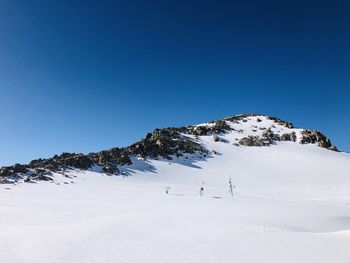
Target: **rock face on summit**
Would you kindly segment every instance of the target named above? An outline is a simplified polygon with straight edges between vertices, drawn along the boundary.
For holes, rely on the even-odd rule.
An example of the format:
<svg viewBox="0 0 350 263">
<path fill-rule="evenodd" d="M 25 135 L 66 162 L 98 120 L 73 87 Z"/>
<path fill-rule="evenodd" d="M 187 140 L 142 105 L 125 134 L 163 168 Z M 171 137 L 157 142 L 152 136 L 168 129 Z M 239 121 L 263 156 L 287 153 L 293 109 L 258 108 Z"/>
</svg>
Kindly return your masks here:
<svg viewBox="0 0 350 263">
<path fill-rule="evenodd" d="M 211 136 L 214 142 L 219 143 L 231 143 L 233 147 L 266 147 L 280 142 L 287 141 L 302 144 L 314 144 L 329 150 L 337 151 L 337 149 L 326 136 L 319 131 L 315 130 L 298 129 L 291 123 L 277 118 L 256 114 L 245 114 L 232 116 L 224 119 L 198 125 L 157 129 L 152 132 L 147 134 L 145 138 L 125 148 L 114 148 L 95 153 L 86 154 L 64 153 L 60 155 L 56 155 L 51 158 L 34 160 L 26 165 L 16 164 L 12 166 L 0 168 L 0 183 L 12 183 L 18 181 L 29 182 L 33 180 L 51 180 L 50 176 L 53 172 L 62 173 L 68 169 L 76 169 L 85 170 L 100 167 L 101 172 L 109 174 L 120 174 L 120 167 L 127 166 L 132 164 L 132 158 L 137 157 L 143 160 L 148 158 L 153 159 L 163 158 L 168 160 L 176 158 L 188 158 L 185 156 L 192 155 L 201 156 L 202 159 L 214 154 L 206 148 L 201 139 L 205 136 Z M 234 141 L 229 141 L 221 138 L 220 135 L 229 134 L 234 134 Z"/>
</svg>

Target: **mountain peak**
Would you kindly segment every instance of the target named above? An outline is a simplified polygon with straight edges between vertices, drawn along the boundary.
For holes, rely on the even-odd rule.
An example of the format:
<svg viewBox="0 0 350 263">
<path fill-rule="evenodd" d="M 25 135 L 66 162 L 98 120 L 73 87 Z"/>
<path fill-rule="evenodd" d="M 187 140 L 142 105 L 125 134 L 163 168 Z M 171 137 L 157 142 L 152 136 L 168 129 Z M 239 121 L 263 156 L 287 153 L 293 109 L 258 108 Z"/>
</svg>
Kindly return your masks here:
<svg viewBox="0 0 350 263">
<path fill-rule="evenodd" d="M 99 171 L 108 174 L 120 174 L 120 167 L 133 165 L 132 159 L 136 157 L 142 160 L 163 158 L 168 160 L 185 158 L 189 155 L 197 156 L 199 158 L 205 159 L 216 155 L 215 150 L 210 150 L 205 142 L 211 137 L 214 142 L 228 144 L 234 147 L 265 147 L 277 144 L 283 142 L 292 142 L 300 144 L 313 144 L 329 150 L 337 151 L 337 149 L 326 136 L 319 131 L 296 128 L 292 123 L 273 117 L 261 114 L 240 114 L 202 124 L 179 127 L 172 127 L 157 129 L 149 133 L 141 140 L 129 146 L 122 148 L 113 148 L 95 153 L 84 154 L 68 153 L 63 153 L 60 155 L 56 155 L 51 158 L 34 160 L 26 165 L 22 165 L 18 164 L 0 169 L 0 181 L 3 183 L 12 183 L 16 181 L 47 180 L 51 180 L 50 175 L 54 172 L 63 172 L 68 169 L 77 169 L 86 170 L 99 167 Z"/>
</svg>

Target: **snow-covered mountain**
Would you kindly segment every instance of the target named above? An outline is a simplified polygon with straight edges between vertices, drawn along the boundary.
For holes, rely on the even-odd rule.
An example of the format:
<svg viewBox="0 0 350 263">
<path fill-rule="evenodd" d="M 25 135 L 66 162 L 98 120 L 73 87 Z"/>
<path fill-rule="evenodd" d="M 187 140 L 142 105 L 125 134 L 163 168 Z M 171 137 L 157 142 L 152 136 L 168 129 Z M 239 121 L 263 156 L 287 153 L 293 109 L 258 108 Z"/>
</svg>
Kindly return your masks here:
<svg viewBox="0 0 350 263">
<path fill-rule="evenodd" d="M 1 176 L 3 184 L 0 190 L 0 262 L 40 262 L 163 262 L 228 262 L 263 262 L 348 263 L 350 259 L 348 248 L 350 243 L 350 154 L 341 152 L 319 131 L 295 128 L 291 123 L 263 115 L 249 114 L 235 116 L 204 124 L 174 128 L 157 129 L 138 142 L 125 148 L 116 148 L 86 155 L 65 153 L 52 158 L 35 160 L 26 165 L 18 165 L 2 168 Z"/>
<path fill-rule="evenodd" d="M 134 168 L 135 158 L 139 159 L 136 163 L 140 164 L 140 158 L 145 165 L 148 160 L 166 159 L 181 163 L 189 159 L 205 159 L 212 158 L 219 154 L 215 149 L 220 148 L 222 143 L 227 144 L 234 151 L 236 147 L 259 147 L 275 145 L 279 142 L 293 142 L 301 144 L 314 144 L 330 150 L 337 151 L 336 147 L 320 131 L 294 128 L 294 124 L 275 118 L 256 114 L 235 115 L 228 118 L 198 125 L 172 128 L 157 129 L 138 142 L 125 148 L 114 148 L 96 153 L 85 154 L 65 153 L 52 157 L 54 158 L 33 160 L 27 165 L 17 165 L 0 168 L 0 183 L 11 183 L 22 180 L 26 182 L 33 180 L 51 180 L 48 176 L 54 172 L 64 173 L 68 169 L 92 170 L 110 174 L 119 174 L 128 175 Z M 211 146 L 211 140 L 217 143 Z"/>
</svg>

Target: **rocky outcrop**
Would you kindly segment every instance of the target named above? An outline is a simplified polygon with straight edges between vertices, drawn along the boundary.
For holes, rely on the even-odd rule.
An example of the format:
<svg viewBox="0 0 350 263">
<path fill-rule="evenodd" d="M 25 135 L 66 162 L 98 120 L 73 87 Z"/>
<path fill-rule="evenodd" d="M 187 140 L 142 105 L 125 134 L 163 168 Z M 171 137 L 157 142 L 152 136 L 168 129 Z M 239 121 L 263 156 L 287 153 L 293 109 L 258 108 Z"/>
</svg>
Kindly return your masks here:
<svg viewBox="0 0 350 263">
<path fill-rule="evenodd" d="M 267 143 L 261 138 L 257 136 L 247 136 L 249 137 L 245 137 L 239 140 L 239 145 L 253 147 L 260 147 L 269 145 L 268 141 Z"/>
<path fill-rule="evenodd" d="M 219 134 L 226 133 L 232 130 L 232 128 L 227 124 L 225 120 L 216 120 L 218 121 L 213 121 L 209 123 L 209 125 L 189 126 L 185 126 L 177 129 L 179 132 L 191 135 L 200 136 L 205 136 L 215 134 Z"/>
<path fill-rule="evenodd" d="M 235 115 L 224 119 L 224 120 L 229 121 L 235 123 L 242 121 L 246 122 L 249 117 L 254 117 L 265 116 L 261 114 L 241 114 L 239 115 Z M 294 128 L 294 125 L 291 123 L 280 119 L 275 117 L 266 116 L 267 120 L 271 120 L 280 125 L 289 128 Z M 257 118 L 257 122 L 261 122 L 262 120 L 259 118 Z"/>
<path fill-rule="evenodd" d="M 150 157 L 151 158 L 155 158 L 162 157 L 167 159 L 171 159 L 171 156 L 175 156 L 179 157 L 186 153 L 187 154 L 193 154 L 197 152 L 202 153 L 206 153 L 207 151 L 204 146 L 197 142 L 193 139 L 179 132 L 183 129 L 169 128 L 163 129 L 157 129 L 151 133 L 147 134 L 145 138 L 138 142 L 128 147 L 127 150 L 130 155 L 138 155 L 144 158 Z"/>
<path fill-rule="evenodd" d="M 3 167 L 1 168 L 0 169 L 0 177 L 6 177 L 10 175 L 11 171 L 8 167 Z"/>
<path fill-rule="evenodd" d="M 301 133 L 301 137 L 302 135 L 300 142 L 302 144 L 315 144 L 317 143 L 320 147 L 335 151 L 337 151 L 336 145 L 335 147 L 328 138 L 319 131 L 317 130 L 303 130 Z"/>
<path fill-rule="evenodd" d="M 132 164 L 129 154 L 127 150 L 123 148 L 111 148 L 113 149 L 103 151 L 96 153 L 91 153 L 88 155 L 91 160 L 96 164 L 102 166 L 103 171 L 110 174 L 119 174 L 118 164 L 119 165 L 128 165 Z"/>
<path fill-rule="evenodd" d="M 280 135 L 276 134 L 272 132 L 271 128 L 268 129 L 264 132 L 262 136 L 264 140 L 269 144 L 266 145 L 269 145 L 275 142 L 275 141 L 279 141 L 281 140 Z"/>
<path fill-rule="evenodd" d="M 11 180 L 6 177 L 0 177 L 0 184 L 12 184 L 16 181 Z"/>
<path fill-rule="evenodd" d="M 93 164 L 93 161 L 87 156 L 83 154 L 67 153 L 63 153 L 60 155 L 56 155 L 52 158 L 46 159 L 40 159 L 34 160 L 29 163 L 27 167 L 33 169 L 37 168 L 41 168 L 52 171 L 55 171 L 68 168 L 70 167 L 85 170 L 91 168 Z"/>
<path fill-rule="evenodd" d="M 0 168 L 0 177 L 7 177 L 16 174 L 22 173 L 26 173 L 28 171 L 27 166 L 19 164 L 16 164 L 12 166 L 4 167 Z"/>
<path fill-rule="evenodd" d="M 282 135 L 281 135 L 280 139 L 281 137 L 281 141 L 289 141 L 296 142 L 297 138 L 296 133 L 294 132 L 290 132 L 292 133 L 286 133 Z"/>
<path fill-rule="evenodd" d="M 249 146 L 267 146 L 275 143 L 279 141 L 286 141 L 297 142 L 297 137 L 296 132 L 287 133 L 280 135 L 273 132 L 270 127 L 263 133 L 261 137 L 255 136 L 250 136 L 242 138 L 239 142 L 240 145 Z M 320 147 L 335 151 L 338 151 L 336 146 L 334 146 L 328 138 L 319 131 L 315 130 L 302 130 L 301 135 L 300 144 L 316 144 Z"/>
<path fill-rule="evenodd" d="M 296 141 L 297 137 L 295 132 L 287 133 L 280 135 L 276 133 L 274 133 L 270 128 L 265 131 L 264 132 L 261 137 L 257 136 L 251 136 L 245 137 L 238 141 L 239 145 L 250 146 L 250 147 L 255 146 L 259 147 L 264 146 L 268 146 L 272 144 L 274 144 L 279 141 Z"/>
<path fill-rule="evenodd" d="M 16 173 L 24 173 L 28 170 L 27 169 L 25 165 L 17 164 L 19 163 L 15 164 L 12 168 L 13 172 Z"/>
<path fill-rule="evenodd" d="M 192 126 L 187 127 L 158 129 L 146 135 L 144 139 L 126 148 L 114 148 L 95 153 L 91 153 L 86 155 L 73 153 L 64 153 L 45 159 L 37 159 L 32 161 L 27 165 L 23 165 L 17 164 L 13 166 L 0 168 L 0 177 L 6 178 L 12 175 L 16 175 L 23 173 L 23 177 L 26 181 L 37 180 L 52 180 L 49 176 L 51 172 L 55 172 L 64 171 L 68 169 L 77 169 L 86 170 L 91 168 L 95 165 L 101 166 L 103 172 L 110 174 L 120 174 L 118 166 L 128 165 L 132 165 L 131 156 L 139 156 L 143 158 L 163 158 L 170 159 L 174 156 L 180 157 L 184 154 L 207 153 L 207 150 L 199 143 L 184 134 L 208 134 L 212 132 L 221 132 L 227 128 L 222 122 L 218 122 L 206 129 L 196 129 Z"/>
<path fill-rule="evenodd" d="M 292 123 L 285 121 L 282 120 L 278 118 L 274 117 L 267 116 L 266 118 L 269 120 L 273 120 L 276 123 L 282 126 L 292 129 L 294 128 L 294 125 Z"/>
<path fill-rule="evenodd" d="M 217 134 L 213 134 L 213 141 L 216 142 L 220 141 L 220 139 L 218 135 Z"/>
<path fill-rule="evenodd" d="M 264 116 L 261 114 L 241 114 L 237 115 L 234 115 L 223 119 L 223 120 L 231 122 L 236 123 L 240 121 L 246 121 L 247 118 L 251 117 Z"/>
<path fill-rule="evenodd" d="M 33 169 L 35 170 L 31 173 L 30 177 L 27 177 L 27 179 L 35 180 L 40 181 L 50 181 L 54 180 L 50 177 L 52 174 L 51 172 L 43 169 L 37 168 L 38 169 Z"/>
</svg>

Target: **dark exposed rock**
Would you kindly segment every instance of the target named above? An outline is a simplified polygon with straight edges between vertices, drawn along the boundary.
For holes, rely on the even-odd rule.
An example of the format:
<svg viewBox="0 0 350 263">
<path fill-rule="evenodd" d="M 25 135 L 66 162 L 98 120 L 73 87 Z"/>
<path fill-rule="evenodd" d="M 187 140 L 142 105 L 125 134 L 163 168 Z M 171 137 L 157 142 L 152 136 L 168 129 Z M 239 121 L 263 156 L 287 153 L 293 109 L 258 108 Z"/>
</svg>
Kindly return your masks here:
<svg viewBox="0 0 350 263">
<path fill-rule="evenodd" d="M 179 129 L 173 128 L 167 128 L 165 129 L 157 129 L 151 133 L 147 134 L 145 138 L 138 142 L 128 147 L 127 149 L 130 155 L 138 155 L 144 158 L 149 157 L 153 158 L 157 158 L 160 156 L 164 158 L 171 159 L 171 156 L 175 156 L 181 154 L 187 153 L 188 154 L 193 154 L 197 152 L 208 152 L 202 145 L 198 143 L 193 139 L 180 133 Z"/>
<path fill-rule="evenodd" d="M 224 120 L 236 123 L 240 121 L 243 121 L 245 119 L 247 122 L 246 118 L 252 117 L 263 116 L 262 114 L 241 114 L 239 115 L 235 115 L 222 119 Z"/>
<path fill-rule="evenodd" d="M 338 151 L 336 147 L 337 146 L 332 145 L 331 141 L 324 135 L 319 131 L 317 130 L 303 130 L 301 133 L 302 137 L 300 143 L 303 144 L 313 144 L 317 143 L 320 147 L 335 151 Z"/>
<path fill-rule="evenodd" d="M 89 156 L 93 162 L 103 166 L 104 165 L 110 165 L 111 163 L 115 163 L 121 165 L 128 165 L 132 164 L 131 160 L 128 154 L 129 154 L 127 150 L 123 148 L 111 148 L 113 149 L 103 151 L 96 153 L 90 153 Z"/>
<path fill-rule="evenodd" d="M 119 174 L 119 168 L 118 170 L 117 165 L 110 163 L 112 164 L 105 164 L 103 167 L 103 172 L 110 174 Z"/>
<path fill-rule="evenodd" d="M 34 169 L 37 168 L 42 168 L 47 169 L 53 171 L 57 171 L 59 168 L 59 162 L 57 159 L 51 158 L 49 159 L 37 159 L 32 161 L 28 164 L 28 168 Z"/>
<path fill-rule="evenodd" d="M 213 138 L 214 142 L 218 142 L 220 139 L 218 135 L 217 134 L 213 134 Z"/>
<path fill-rule="evenodd" d="M 275 141 L 280 141 L 281 139 L 279 135 L 272 132 L 272 131 L 270 128 L 268 129 L 264 132 L 262 136 L 264 140 L 270 144 L 274 142 Z"/>
<path fill-rule="evenodd" d="M 30 182 L 31 180 L 29 176 L 28 176 L 22 181 L 26 182 Z"/>
<path fill-rule="evenodd" d="M 117 166 L 120 165 L 128 165 L 132 164 L 131 160 L 128 153 L 126 149 L 122 148 L 113 148 L 108 150 L 107 150 L 96 153 L 90 153 L 89 156 L 92 160 L 95 163 L 102 166 L 102 170 L 106 173 L 111 174 L 119 174 L 119 170 Z"/>
<path fill-rule="evenodd" d="M 251 147 L 253 146 L 257 146 L 259 147 L 268 145 L 264 142 L 265 141 L 257 136 L 247 136 L 249 137 L 245 137 L 239 140 L 239 144 L 242 145 Z"/>
<path fill-rule="evenodd" d="M 0 184 L 11 184 L 15 182 L 12 180 L 7 179 L 9 178 L 4 177 L 0 177 Z"/>
<path fill-rule="evenodd" d="M 291 141 L 295 142 L 297 138 L 296 133 L 294 132 L 290 133 L 288 133 L 281 135 L 281 141 Z"/>
<path fill-rule="evenodd" d="M 27 169 L 25 165 L 18 164 L 18 163 L 14 165 L 13 168 L 13 172 L 16 173 L 24 173 L 28 170 Z"/>
<path fill-rule="evenodd" d="M 280 125 L 291 129 L 295 127 L 294 126 L 292 123 L 285 121 L 282 120 L 278 118 L 274 117 L 267 116 L 266 118 L 269 120 L 273 120 L 275 122 Z"/>
<path fill-rule="evenodd" d="M 58 163 L 53 164 L 55 163 L 47 163 L 49 164 L 42 166 L 45 168 L 51 171 L 57 171 L 61 168 L 60 167 Z"/>
<path fill-rule="evenodd" d="M 329 149 L 330 150 L 339 152 L 337 151 L 339 151 L 335 145 L 333 145 L 327 149 Z"/>
<path fill-rule="evenodd" d="M 56 155 L 52 158 L 46 159 L 39 159 L 31 161 L 28 166 L 30 168 L 43 168 L 47 169 L 51 171 L 57 171 L 61 169 L 72 168 L 82 169 L 84 170 L 89 169 L 93 165 L 93 161 L 87 156 L 82 154 L 68 153 L 63 153 L 60 155 Z"/>
<path fill-rule="evenodd" d="M 30 178 L 37 181 L 53 181 L 53 180 L 52 178 L 47 176 L 43 174 L 39 174 L 41 175 L 38 175 L 34 177 Z"/>
<path fill-rule="evenodd" d="M 221 134 L 226 133 L 233 129 L 223 120 L 217 120 L 219 121 L 214 121 L 210 123 L 211 125 L 190 126 L 187 126 L 179 128 L 171 128 L 177 130 L 182 133 L 199 136 L 205 136 L 213 134 Z"/>
<path fill-rule="evenodd" d="M 264 146 L 268 146 L 278 141 L 296 141 L 296 136 L 295 132 L 283 134 L 284 135 L 275 134 L 269 127 L 262 135 L 262 137 L 254 136 L 249 136 L 241 139 L 239 142 L 240 145 L 249 146 L 257 146 L 259 147 Z"/>
<path fill-rule="evenodd" d="M 85 170 L 91 168 L 91 167 L 93 164 L 93 162 L 89 157 L 82 154 L 79 155 L 71 156 L 67 158 L 63 161 L 63 164 L 67 167 L 72 167 Z"/>
<path fill-rule="evenodd" d="M 34 169 L 32 172 L 32 176 L 34 176 L 44 174 L 50 174 L 52 173 L 44 169 L 38 168 Z"/>
<path fill-rule="evenodd" d="M 28 171 L 25 165 L 17 164 L 15 164 L 15 165 L 7 167 L 4 167 L 0 168 L 0 177 L 6 177 L 11 175 L 15 175 L 17 173 L 26 173 Z"/>
<path fill-rule="evenodd" d="M 0 169 L 0 177 L 5 177 L 10 175 L 11 171 L 8 167 L 3 167 L 1 168 Z"/>
<path fill-rule="evenodd" d="M 39 181 L 51 181 L 54 180 L 50 177 L 49 176 L 53 174 L 51 172 L 44 169 L 39 168 L 35 168 L 37 169 L 34 169 L 30 177 L 28 177 L 29 179 Z"/>
<path fill-rule="evenodd" d="M 244 121 L 244 122 L 248 120 L 245 120 L 250 117 L 265 116 L 262 114 L 239 114 L 241 115 L 236 115 L 223 119 L 225 120 L 233 122 Z M 280 119 L 275 117 L 266 116 L 266 117 L 268 120 L 272 120 L 278 124 L 288 128 L 294 128 L 294 125 L 291 123 Z M 257 122 L 261 122 L 262 120 L 259 118 L 257 118 Z"/>
</svg>

